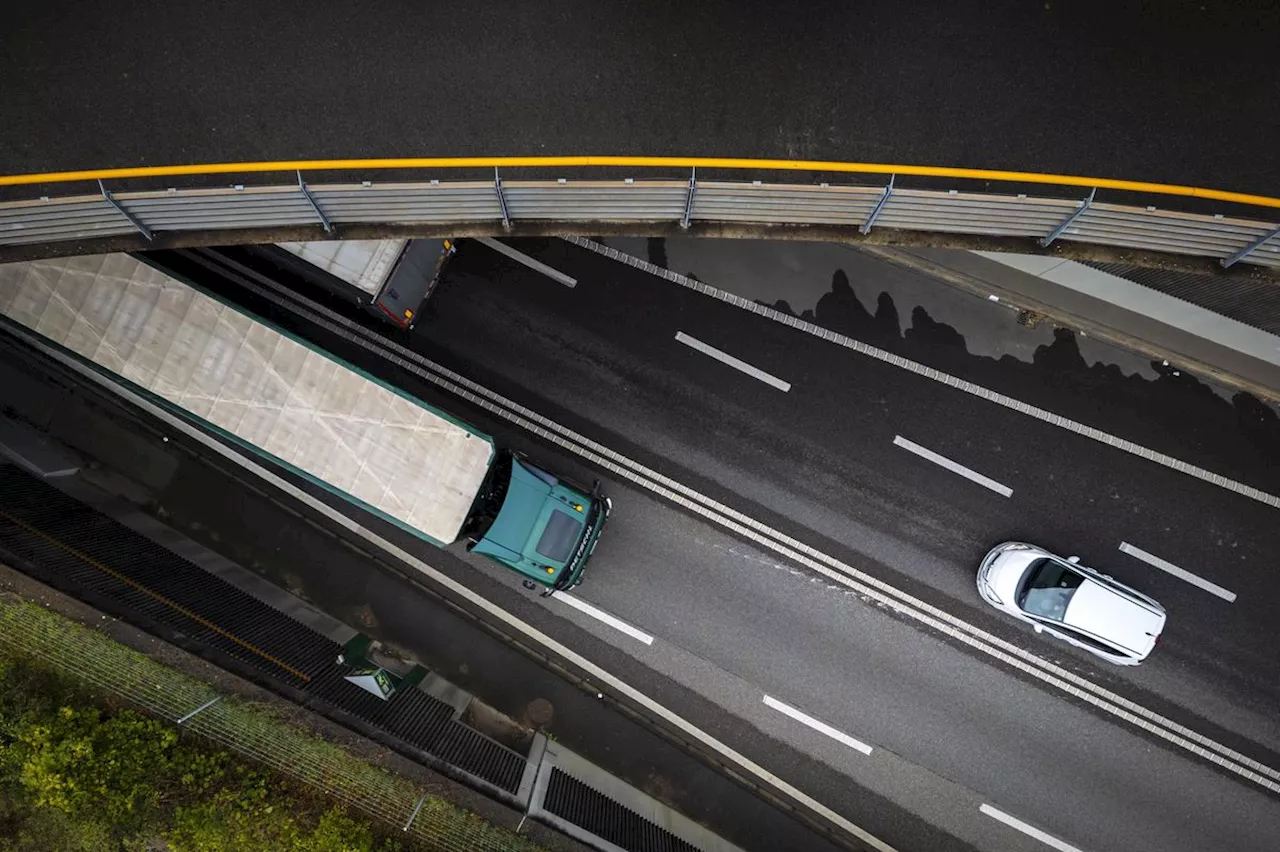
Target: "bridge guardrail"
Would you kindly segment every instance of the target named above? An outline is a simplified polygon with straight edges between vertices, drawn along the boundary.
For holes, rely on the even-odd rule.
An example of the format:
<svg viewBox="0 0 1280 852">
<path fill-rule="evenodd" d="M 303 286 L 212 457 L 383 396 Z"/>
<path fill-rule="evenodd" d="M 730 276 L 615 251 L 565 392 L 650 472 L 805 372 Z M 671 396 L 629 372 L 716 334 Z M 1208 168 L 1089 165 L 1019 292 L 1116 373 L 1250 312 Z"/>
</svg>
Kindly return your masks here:
<svg viewBox="0 0 1280 852">
<path fill-rule="evenodd" d="M 1059 240 L 1145 251 L 1213 258 L 1225 267 L 1241 262 L 1280 269 L 1280 199 L 1160 184 L 978 170 L 812 163 L 813 170 L 865 172 L 875 169 L 907 169 L 952 180 L 969 178 L 1094 187 L 1088 197 L 1076 199 L 1006 193 L 897 187 L 893 173 L 885 186 L 782 183 L 698 179 L 696 165 L 687 179 L 599 179 L 507 180 L 494 166 L 494 179 L 307 184 L 299 171 L 296 184 L 112 192 L 98 178 L 99 194 L 0 202 L 0 246 L 39 246 L 140 234 L 147 240 L 160 233 L 314 227 L 334 235 L 339 226 L 379 224 L 431 228 L 538 221 L 587 229 L 607 223 L 751 224 L 763 226 L 833 226 L 864 234 L 877 229 L 1031 239 L 1046 247 Z M 296 165 L 327 169 L 402 169 L 406 162 L 456 167 L 499 162 L 568 169 L 637 161 L 640 168 L 685 163 L 687 159 L 581 157 L 448 161 L 332 161 L 209 166 L 204 174 L 230 173 L 236 165 L 254 173 Z M 1186 212 L 1097 201 L 1097 188 L 1206 198 L 1278 212 L 1266 219 Z M 202 174 L 196 166 L 0 177 L 0 186 L 79 180 L 96 175 L 120 178 Z M 805 164 L 742 160 L 757 168 L 796 170 Z"/>
</svg>

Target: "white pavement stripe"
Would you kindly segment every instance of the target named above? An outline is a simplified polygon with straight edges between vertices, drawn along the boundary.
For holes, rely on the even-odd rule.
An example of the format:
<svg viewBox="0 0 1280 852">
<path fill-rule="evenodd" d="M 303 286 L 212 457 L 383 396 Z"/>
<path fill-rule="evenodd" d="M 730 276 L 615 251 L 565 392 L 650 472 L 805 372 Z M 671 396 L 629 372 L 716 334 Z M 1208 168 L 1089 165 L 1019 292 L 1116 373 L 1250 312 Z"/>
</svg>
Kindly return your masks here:
<svg viewBox="0 0 1280 852">
<path fill-rule="evenodd" d="M 745 373 L 784 392 L 790 391 L 791 384 L 751 365 L 725 352 L 700 341 L 682 332 L 677 332 L 675 339 L 680 342 L 721 362 Z"/>
<path fill-rule="evenodd" d="M 1126 542 L 1122 542 L 1119 550 L 1185 581 L 1201 588 L 1229 602 L 1234 602 L 1237 597 L 1236 593 L 1230 591 Z"/>
<path fill-rule="evenodd" d="M 841 743 L 866 755 L 871 755 L 872 747 L 814 718 L 791 706 L 765 695 L 763 699 L 764 704 Z"/>
<path fill-rule="evenodd" d="M 495 239 L 480 236 L 477 241 L 558 282 L 570 288 L 576 287 L 576 279 L 549 266 Z"/>
<path fill-rule="evenodd" d="M 654 637 L 645 633 L 616 617 L 593 606 L 574 596 L 562 592 L 551 596 L 551 599 L 562 602 L 618 630 L 647 645 L 652 645 Z"/>
<path fill-rule="evenodd" d="M 1236 493 L 1274 508 L 1280 508 L 1280 497 L 1105 432 L 894 354 L 822 327 L 816 324 L 742 298 L 700 281 L 684 276 L 583 237 L 567 236 L 564 240 L 585 249 L 618 260 L 689 289 L 784 324 L 837 345 L 943 384 L 1014 411 Z"/>
<path fill-rule="evenodd" d="M 919 456 L 940 465 L 948 470 L 998 493 L 1007 498 L 1012 496 L 1012 489 L 922 446 L 900 436 L 895 436 L 894 444 Z"/>
<path fill-rule="evenodd" d="M 1080 848 L 1065 842 L 987 804 L 981 804 L 980 811 L 984 814 L 1013 828 L 1035 839 L 1060 852 L 1084 852 Z"/>
</svg>

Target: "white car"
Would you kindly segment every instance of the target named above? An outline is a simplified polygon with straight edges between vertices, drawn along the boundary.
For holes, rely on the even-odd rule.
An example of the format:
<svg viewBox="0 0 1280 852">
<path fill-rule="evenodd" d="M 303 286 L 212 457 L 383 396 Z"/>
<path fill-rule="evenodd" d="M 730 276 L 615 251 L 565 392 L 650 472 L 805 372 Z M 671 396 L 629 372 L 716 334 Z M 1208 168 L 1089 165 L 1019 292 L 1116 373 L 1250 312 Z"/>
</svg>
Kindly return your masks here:
<svg viewBox="0 0 1280 852">
<path fill-rule="evenodd" d="M 1118 665 L 1137 665 L 1150 654 L 1166 622 L 1166 612 L 1156 601 L 1078 562 L 1078 557 L 1063 559 L 1039 547 L 1021 542 L 1007 542 L 992 549 L 983 559 L 976 580 L 981 597 L 997 609 L 1031 624 L 1037 633 L 1046 632 Z"/>
</svg>

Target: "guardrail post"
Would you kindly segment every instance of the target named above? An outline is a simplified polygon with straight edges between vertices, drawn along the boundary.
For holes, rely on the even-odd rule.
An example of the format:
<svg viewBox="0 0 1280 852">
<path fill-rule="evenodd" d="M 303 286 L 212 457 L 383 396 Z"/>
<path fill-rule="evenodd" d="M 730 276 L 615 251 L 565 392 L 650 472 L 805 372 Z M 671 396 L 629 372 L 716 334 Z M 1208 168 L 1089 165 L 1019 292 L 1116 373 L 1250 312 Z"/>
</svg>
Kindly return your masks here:
<svg viewBox="0 0 1280 852">
<path fill-rule="evenodd" d="M 1272 239 L 1280 235 L 1280 225 L 1249 245 L 1226 258 L 1220 259 L 1219 262 L 1223 268 L 1227 268 L 1244 259 L 1253 252 Z"/>
<path fill-rule="evenodd" d="M 118 212 L 122 215 L 149 241 L 154 241 L 153 232 L 131 213 L 126 209 L 114 198 L 112 193 L 106 189 L 101 179 L 97 180 L 104 199 Z"/>
<path fill-rule="evenodd" d="M 324 230 L 327 233 L 332 233 L 332 228 L 331 223 L 323 211 L 315 198 L 305 183 L 301 175 L 300 171 L 297 172 L 299 188 L 320 220 Z"/>
<path fill-rule="evenodd" d="M 1091 190 L 1090 195 L 1079 203 L 1079 207 L 1074 211 L 1048 235 L 1038 240 L 1039 246 L 1048 247 L 1072 224 L 1084 213 L 1089 209 L 1093 202 L 1096 192 L 1096 187 Z"/>
<path fill-rule="evenodd" d="M 891 197 L 893 192 L 896 175 L 891 175 L 889 184 L 883 189 L 882 194 L 865 221 L 859 227 L 859 232 L 864 235 L 870 232 L 875 222 L 886 204 Z"/>
<path fill-rule="evenodd" d="M 692 210 L 697 186 L 696 177 L 696 167 L 693 167 L 689 181 L 685 207 L 682 219 L 679 226 L 686 231 L 690 226 Z"/>
<path fill-rule="evenodd" d="M 180 726 L 184 724 L 198 714 L 222 700 L 223 696 L 219 695 L 178 719 L 175 723 Z"/>
<path fill-rule="evenodd" d="M 494 183 L 495 189 L 500 206 L 504 230 L 511 230 L 511 222 L 508 208 L 503 189 L 501 179 L 498 172 L 498 168 L 495 165 L 494 172 Z"/>
</svg>

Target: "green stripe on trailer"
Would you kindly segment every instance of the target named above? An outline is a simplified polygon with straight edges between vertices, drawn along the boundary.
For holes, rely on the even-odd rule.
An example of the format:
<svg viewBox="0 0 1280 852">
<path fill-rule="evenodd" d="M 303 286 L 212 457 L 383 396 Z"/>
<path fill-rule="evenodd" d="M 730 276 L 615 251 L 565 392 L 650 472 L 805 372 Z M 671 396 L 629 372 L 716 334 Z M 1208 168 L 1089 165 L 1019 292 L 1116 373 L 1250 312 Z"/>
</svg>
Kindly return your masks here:
<svg viewBox="0 0 1280 852">
<path fill-rule="evenodd" d="M 122 378 L 169 407 L 434 544 L 456 541 L 495 454 L 491 439 L 257 317 L 128 256 L 119 254 L 57 259 L 0 266 L 0 313 L 96 366 Z"/>
</svg>

